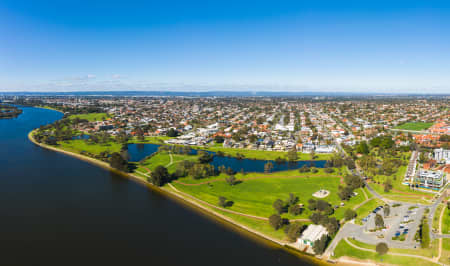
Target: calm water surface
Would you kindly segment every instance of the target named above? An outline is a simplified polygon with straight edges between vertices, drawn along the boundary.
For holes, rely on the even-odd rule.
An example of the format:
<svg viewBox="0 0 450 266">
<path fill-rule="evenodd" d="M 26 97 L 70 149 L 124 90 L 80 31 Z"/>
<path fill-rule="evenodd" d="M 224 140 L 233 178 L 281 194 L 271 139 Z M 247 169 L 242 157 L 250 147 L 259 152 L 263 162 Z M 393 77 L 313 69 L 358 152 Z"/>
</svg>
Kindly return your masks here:
<svg viewBox="0 0 450 266">
<path fill-rule="evenodd" d="M 311 263 L 283 251 L 245 237 L 238 233 L 138 184 L 97 167 L 59 153 L 45 150 L 29 142 L 27 138 L 28 132 L 34 128 L 61 118 L 62 114 L 49 110 L 25 107 L 22 115 L 15 119 L 0 120 L 0 231 L 1 265 L 205 265 L 227 265 L 312 265 Z"/>
<path fill-rule="evenodd" d="M 214 165 L 216 168 L 223 165 L 231 168 L 235 171 L 238 172 L 242 170 L 246 172 L 264 172 L 264 165 L 269 161 L 267 160 L 239 159 L 232 157 L 226 157 L 214 156 L 213 160 L 210 164 Z M 154 153 L 157 152 L 160 145 L 154 144 L 128 144 L 128 152 L 130 156 L 130 161 L 137 162 Z M 301 168 L 304 165 L 310 166 L 314 166 L 319 168 L 323 168 L 327 162 L 324 160 L 320 160 L 318 161 L 299 161 L 290 163 L 286 162 L 286 163 L 279 164 L 274 161 L 271 161 L 274 167 L 273 167 L 272 171 L 281 171 Z M 191 154 L 195 154 L 198 152 L 194 149 Z"/>
</svg>

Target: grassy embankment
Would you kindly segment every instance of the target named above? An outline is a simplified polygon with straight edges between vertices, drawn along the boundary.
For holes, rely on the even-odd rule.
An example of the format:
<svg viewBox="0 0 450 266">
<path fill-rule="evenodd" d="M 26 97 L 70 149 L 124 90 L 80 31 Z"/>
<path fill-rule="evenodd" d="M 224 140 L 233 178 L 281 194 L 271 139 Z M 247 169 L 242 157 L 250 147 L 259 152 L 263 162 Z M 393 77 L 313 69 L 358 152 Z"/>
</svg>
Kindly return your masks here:
<svg viewBox="0 0 450 266">
<path fill-rule="evenodd" d="M 344 256 L 351 257 L 363 260 L 369 260 L 374 261 L 380 263 L 380 262 L 388 264 L 401 265 L 406 265 L 410 264 L 419 265 L 437 265 L 433 263 L 424 259 L 417 258 L 413 257 L 406 257 L 402 256 L 390 255 L 389 253 L 399 253 L 423 256 L 431 258 L 431 256 L 437 256 L 437 241 L 433 242 L 431 247 L 426 249 L 402 249 L 390 248 L 388 254 L 382 255 L 377 254 L 379 253 L 361 250 L 353 247 L 348 244 L 345 240 L 341 240 L 334 251 L 334 258 L 338 258 Z M 351 243 L 359 247 L 376 251 L 375 250 L 375 246 L 363 243 L 352 239 L 348 239 Z"/>
<path fill-rule="evenodd" d="M 228 156 L 234 156 L 238 153 L 244 156 L 249 159 L 268 160 L 274 160 L 279 157 L 287 159 L 287 152 L 277 151 L 252 150 L 248 149 L 232 148 L 226 148 L 221 145 L 215 145 L 203 147 L 198 147 L 198 149 L 208 150 L 211 151 L 216 152 L 220 151 L 224 153 Z M 315 154 L 314 160 L 327 160 L 331 158 L 333 154 Z M 311 160 L 310 154 L 298 152 L 298 160 Z"/>
<path fill-rule="evenodd" d="M 433 125 L 433 123 L 417 122 L 409 122 L 400 125 L 394 128 L 394 129 L 409 130 L 416 131 L 420 131 L 425 130 L 429 128 Z"/>
</svg>

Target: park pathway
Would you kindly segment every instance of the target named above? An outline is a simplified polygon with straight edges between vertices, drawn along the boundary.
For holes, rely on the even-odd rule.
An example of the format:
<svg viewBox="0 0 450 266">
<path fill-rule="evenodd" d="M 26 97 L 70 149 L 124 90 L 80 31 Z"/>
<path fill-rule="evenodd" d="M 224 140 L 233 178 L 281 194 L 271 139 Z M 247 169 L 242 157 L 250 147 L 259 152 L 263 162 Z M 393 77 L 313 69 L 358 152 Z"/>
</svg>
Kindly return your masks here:
<svg viewBox="0 0 450 266">
<path fill-rule="evenodd" d="M 442 221 L 446 206 L 444 206 L 441 211 L 439 219 L 439 226 L 438 231 L 441 235 L 442 233 Z M 440 261 L 439 260 L 442 254 L 442 246 L 443 242 L 442 238 L 439 238 L 439 250 L 437 258 L 436 256 L 436 261 Z"/>
<path fill-rule="evenodd" d="M 434 259 L 427 257 L 418 255 L 410 254 L 399 253 L 391 252 L 386 253 L 389 255 L 396 256 L 410 257 L 417 258 L 429 261 L 430 262 L 439 264 L 443 265 L 445 265 L 438 262 Z M 348 240 L 347 238 L 344 238 L 344 241 L 352 247 L 360 250 L 374 253 L 378 253 L 375 250 L 371 249 L 363 248 L 355 245 L 349 241 Z"/>
<path fill-rule="evenodd" d="M 173 164 L 173 157 L 171 152 L 169 152 L 170 160 L 169 164 L 166 165 L 166 167 L 168 167 Z"/>
</svg>

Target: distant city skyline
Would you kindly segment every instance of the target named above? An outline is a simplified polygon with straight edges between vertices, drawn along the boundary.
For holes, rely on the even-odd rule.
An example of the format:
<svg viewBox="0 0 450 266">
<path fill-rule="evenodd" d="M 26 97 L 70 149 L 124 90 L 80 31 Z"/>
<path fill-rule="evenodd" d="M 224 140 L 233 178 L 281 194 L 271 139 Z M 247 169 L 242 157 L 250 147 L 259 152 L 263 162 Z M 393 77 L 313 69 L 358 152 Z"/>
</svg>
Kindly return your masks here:
<svg viewBox="0 0 450 266">
<path fill-rule="evenodd" d="M 134 90 L 200 91 L 217 90 L 339 92 L 405 93 L 450 93 L 450 3 L 442 1 L 285 1 L 278 3 L 271 1 L 180 1 L 160 2 L 131 0 L 121 3 L 114 1 L 21 1 L 3 0 L 0 4 L 0 91 L 115 91 Z"/>
</svg>

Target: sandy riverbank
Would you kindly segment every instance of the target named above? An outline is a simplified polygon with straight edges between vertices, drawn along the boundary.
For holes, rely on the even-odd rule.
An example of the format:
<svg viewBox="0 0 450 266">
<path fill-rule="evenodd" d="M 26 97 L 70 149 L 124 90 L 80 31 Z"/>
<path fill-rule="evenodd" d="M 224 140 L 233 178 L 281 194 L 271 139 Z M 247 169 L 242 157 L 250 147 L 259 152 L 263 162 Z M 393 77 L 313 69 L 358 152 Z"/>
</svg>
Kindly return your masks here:
<svg viewBox="0 0 450 266">
<path fill-rule="evenodd" d="M 28 135 L 29 140 L 40 147 L 74 157 L 118 174 L 128 179 L 132 180 L 176 201 L 203 215 L 204 216 L 214 220 L 214 221 L 226 226 L 243 235 L 257 241 L 261 242 L 274 248 L 280 248 L 299 257 L 303 260 L 305 260 L 315 264 L 325 264 L 325 262 L 314 257 L 303 253 L 294 246 L 286 242 L 278 240 L 264 234 L 237 222 L 230 218 L 206 207 L 190 197 L 183 195 L 184 193 L 175 189 L 171 189 L 158 187 L 143 179 L 131 173 L 126 173 L 113 168 L 107 163 L 87 156 L 72 152 L 63 150 L 52 146 L 37 142 L 33 137 L 33 130 Z"/>
</svg>

